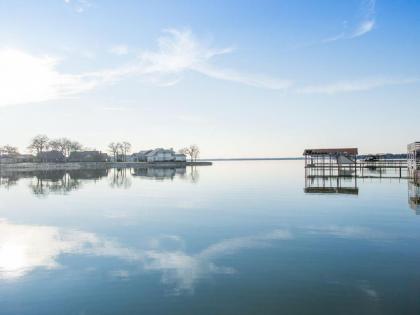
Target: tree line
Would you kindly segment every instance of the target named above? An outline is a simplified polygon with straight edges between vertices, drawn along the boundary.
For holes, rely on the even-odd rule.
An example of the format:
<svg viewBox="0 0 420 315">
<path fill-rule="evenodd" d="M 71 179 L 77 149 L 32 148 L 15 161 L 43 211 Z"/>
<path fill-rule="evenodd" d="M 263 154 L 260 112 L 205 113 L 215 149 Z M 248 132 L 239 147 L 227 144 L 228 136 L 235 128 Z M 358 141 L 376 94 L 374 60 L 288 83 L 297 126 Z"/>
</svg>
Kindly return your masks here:
<svg viewBox="0 0 420 315">
<path fill-rule="evenodd" d="M 125 141 L 123 142 L 112 142 L 108 145 L 108 149 L 109 151 L 112 155 L 114 159 L 114 161 L 127 161 L 127 157 L 131 150 L 131 145 L 129 142 Z"/>
<path fill-rule="evenodd" d="M 0 156 L 3 155 L 15 156 L 19 154 L 19 151 L 17 147 L 15 147 L 8 145 L 3 145 L 5 146 L 0 146 Z"/>
<path fill-rule="evenodd" d="M 31 152 L 35 154 L 39 154 L 45 151 L 51 150 L 55 150 L 61 152 L 65 157 L 69 156 L 71 152 L 80 151 L 83 149 L 83 145 L 76 141 L 71 140 L 67 138 L 50 139 L 45 135 L 38 135 L 32 139 L 30 144 L 28 148 Z"/>
<path fill-rule="evenodd" d="M 69 157 L 70 153 L 83 150 L 84 146 L 78 142 L 64 137 L 52 139 L 45 135 L 36 135 L 31 141 L 28 147 L 28 150 L 36 155 L 46 151 L 53 150 L 61 152 L 65 157 Z M 113 157 L 115 161 L 127 161 L 128 154 L 130 153 L 132 147 L 130 143 L 126 141 L 120 142 L 111 142 L 108 146 L 108 151 Z M 179 150 L 178 152 L 189 157 L 191 161 L 196 161 L 201 151 L 197 145 L 190 145 L 189 147 L 185 147 Z M 19 155 L 19 151 L 17 147 L 5 145 L 0 147 L 0 156 L 5 155 L 14 156 Z"/>
</svg>

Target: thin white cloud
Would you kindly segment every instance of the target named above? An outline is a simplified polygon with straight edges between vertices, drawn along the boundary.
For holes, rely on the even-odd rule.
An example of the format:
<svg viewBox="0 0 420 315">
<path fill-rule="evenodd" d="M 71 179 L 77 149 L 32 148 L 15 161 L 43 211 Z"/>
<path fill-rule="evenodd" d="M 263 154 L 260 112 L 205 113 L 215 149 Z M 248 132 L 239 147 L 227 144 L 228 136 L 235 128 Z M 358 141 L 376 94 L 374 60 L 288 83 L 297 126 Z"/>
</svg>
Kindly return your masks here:
<svg viewBox="0 0 420 315">
<path fill-rule="evenodd" d="M 309 94 L 326 94 L 331 95 L 341 93 L 358 92 L 363 91 L 367 91 L 378 88 L 389 86 L 409 84 L 414 83 L 420 80 L 417 78 L 401 78 L 379 77 L 374 77 L 370 78 L 365 78 L 357 80 L 349 81 L 341 81 L 332 83 L 317 85 L 311 85 L 305 86 L 296 90 L 298 93 Z"/>
<path fill-rule="evenodd" d="M 374 29 L 376 21 L 375 20 L 375 10 L 376 0 L 363 0 L 361 8 L 361 16 L 358 20 L 356 24 L 353 28 L 344 30 L 337 35 L 332 37 L 327 38 L 321 41 L 324 43 L 332 42 L 344 39 L 350 39 L 362 36 L 370 32 Z M 346 28 L 348 23 L 345 23 Z"/>
<path fill-rule="evenodd" d="M 19 50 L 8 49 L 0 50 L 0 88 L 0 106 L 27 103 L 40 102 L 57 99 L 71 95 L 82 93 L 95 87 L 102 81 L 106 80 L 106 77 L 101 78 L 97 76 L 64 74 L 59 72 L 57 68 L 59 60 L 50 56 L 34 56 Z"/>
<path fill-rule="evenodd" d="M 366 20 L 368 21 L 363 21 L 353 33 L 351 36 L 351 38 L 353 38 L 361 36 L 373 30 L 373 29 L 375 25 L 375 21 L 373 20 Z"/>
<path fill-rule="evenodd" d="M 285 90 L 289 88 L 293 85 L 292 81 L 283 79 L 278 79 L 256 74 L 250 74 L 240 73 L 234 70 L 228 69 L 222 69 L 203 64 L 201 65 L 197 65 L 194 70 L 195 70 L 202 74 L 206 75 L 210 77 L 227 81 L 231 81 L 240 83 L 251 86 L 275 90 Z"/>
<path fill-rule="evenodd" d="M 163 86 L 169 86 L 178 83 L 182 78 L 183 74 L 189 71 L 198 73 L 216 79 L 235 82 L 257 87 L 277 90 L 290 88 L 292 81 L 277 79 L 261 75 L 247 74 L 237 71 L 218 67 L 211 63 L 215 57 L 233 52 L 231 48 L 214 49 L 196 39 L 189 30 L 183 31 L 171 29 L 166 31 L 164 35 L 158 39 L 158 49 L 154 51 L 145 51 L 127 65 L 99 71 L 77 74 L 62 73 L 57 68 L 61 60 L 50 56 L 36 56 L 20 50 L 12 49 L 0 49 L 0 99 L 0 106 L 54 100 L 76 95 L 96 88 L 105 84 L 111 84 L 129 76 L 139 76 L 152 83 Z M 120 47 L 114 52 L 123 53 L 125 49 Z"/>
<path fill-rule="evenodd" d="M 128 54 L 129 50 L 128 46 L 123 44 L 119 44 L 121 45 L 116 45 L 110 48 L 109 52 L 116 55 L 124 55 Z"/>
<path fill-rule="evenodd" d="M 196 72 L 209 77 L 222 80 L 235 82 L 252 86 L 270 89 L 287 89 L 292 85 L 292 81 L 272 78 L 261 75 L 249 74 L 229 69 L 217 67 L 211 63 L 211 60 L 218 56 L 231 53 L 234 48 L 228 47 L 220 49 L 209 47 L 195 38 L 190 30 L 186 30 L 182 31 L 174 29 L 167 29 L 164 36 L 158 38 L 158 50 L 151 52 L 144 52 L 139 57 L 142 63 L 145 67 L 145 72 L 156 76 L 165 81 L 175 83 L 178 81 L 173 77 L 168 80 L 168 76 L 179 76 L 188 71 Z"/>
</svg>

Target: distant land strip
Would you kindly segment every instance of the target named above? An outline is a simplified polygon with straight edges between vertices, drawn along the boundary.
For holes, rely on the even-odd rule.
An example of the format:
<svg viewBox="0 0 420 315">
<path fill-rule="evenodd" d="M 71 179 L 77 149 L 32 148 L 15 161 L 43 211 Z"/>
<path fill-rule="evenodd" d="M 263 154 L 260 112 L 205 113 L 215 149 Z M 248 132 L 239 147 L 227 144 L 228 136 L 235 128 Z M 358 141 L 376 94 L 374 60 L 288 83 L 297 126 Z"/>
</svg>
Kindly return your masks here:
<svg viewBox="0 0 420 315">
<path fill-rule="evenodd" d="M 280 160 L 302 160 L 305 158 L 301 157 L 286 157 L 282 158 L 212 158 L 202 159 L 198 159 L 198 161 L 261 161 Z"/>
</svg>

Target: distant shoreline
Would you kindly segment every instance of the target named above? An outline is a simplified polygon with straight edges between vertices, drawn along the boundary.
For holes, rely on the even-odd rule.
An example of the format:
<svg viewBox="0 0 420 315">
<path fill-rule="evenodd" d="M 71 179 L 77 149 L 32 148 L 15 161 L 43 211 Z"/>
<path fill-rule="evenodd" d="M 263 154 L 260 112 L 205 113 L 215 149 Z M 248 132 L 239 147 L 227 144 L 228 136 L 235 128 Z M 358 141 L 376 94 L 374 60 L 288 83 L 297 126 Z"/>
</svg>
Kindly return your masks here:
<svg viewBox="0 0 420 315">
<path fill-rule="evenodd" d="M 199 161 L 267 161 L 286 160 L 304 160 L 304 158 L 302 157 L 289 157 L 285 158 L 221 158 L 203 159 L 199 159 Z"/>
</svg>

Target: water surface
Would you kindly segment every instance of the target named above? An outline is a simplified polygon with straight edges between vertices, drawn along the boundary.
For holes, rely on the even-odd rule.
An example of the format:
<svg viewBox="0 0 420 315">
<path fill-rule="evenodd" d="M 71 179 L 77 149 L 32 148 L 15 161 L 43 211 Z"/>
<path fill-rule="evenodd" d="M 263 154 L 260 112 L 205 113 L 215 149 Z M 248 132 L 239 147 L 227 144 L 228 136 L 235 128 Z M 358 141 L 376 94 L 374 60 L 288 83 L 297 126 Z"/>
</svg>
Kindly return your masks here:
<svg viewBox="0 0 420 315">
<path fill-rule="evenodd" d="M 0 181 L 0 314 L 281 314 L 420 314 L 420 219 L 417 215 L 413 197 L 420 189 L 405 179 L 357 179 L 357 192 L 346 190 L 336 193 L 308 190 L 302 161 L 245 161 L 241 162 L 217 162 L 213 166 L 181 169 L 159 169 L 32 172 L 3 174 Z M 353 179 L 343 179 L 342 185 L 352 187 Z"/>
</svg>

